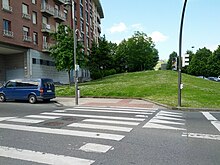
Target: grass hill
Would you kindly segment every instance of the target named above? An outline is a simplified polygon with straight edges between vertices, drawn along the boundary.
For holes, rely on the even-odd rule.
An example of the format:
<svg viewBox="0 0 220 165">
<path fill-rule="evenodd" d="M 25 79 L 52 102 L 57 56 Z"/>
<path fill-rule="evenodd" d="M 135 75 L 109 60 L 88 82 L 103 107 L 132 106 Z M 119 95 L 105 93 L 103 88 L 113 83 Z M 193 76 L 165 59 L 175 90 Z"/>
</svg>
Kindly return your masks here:
<svg viewBox="0 0 220 165">
<path fill-rule="evenodd" d="M 102 97 L 139 98 L 147 99 L 153 101 L 171 106 L 176 107 L 178 102 L 178 73 L 174 71 L 163 71 L 150 71 L 130 73 L 124 73 L 106 77 L 102 79 L 80 84 L 79 85 L 81 96 Z M 182 92 L 182 107 L 207 108 L 220 108 L 220 82 L 215 82 L 198 78 L 196 77 L 185 74 L 182 74 L 182 82 L 184 85 Z M 74 86 L 60 86 L 56 88 L 57 96 L 74 96 Z"/>
</svg>

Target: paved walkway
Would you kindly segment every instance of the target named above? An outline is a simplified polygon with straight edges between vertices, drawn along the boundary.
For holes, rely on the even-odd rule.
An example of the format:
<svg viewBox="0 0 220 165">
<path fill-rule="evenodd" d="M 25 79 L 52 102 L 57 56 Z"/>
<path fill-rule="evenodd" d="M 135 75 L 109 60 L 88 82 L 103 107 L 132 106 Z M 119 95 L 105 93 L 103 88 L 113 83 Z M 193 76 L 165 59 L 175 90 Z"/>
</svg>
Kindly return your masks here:
<svg viewBox="0 0 220 165">
<path fill-rule="evenodd" d="M 109 107 L 129 107 L 146 108 L 161 108 L 166 109 L 163 107 L 150 102 L 144 100 L 134 99 L 120 99 L 102 98 L 79 98 L 79 106 L 92 106 Z M 54 100 L 56 101 L 58 105 L 63 106 L 75 106 L 75 98 L 71 97 L 58 97 Z"/>
</svg>

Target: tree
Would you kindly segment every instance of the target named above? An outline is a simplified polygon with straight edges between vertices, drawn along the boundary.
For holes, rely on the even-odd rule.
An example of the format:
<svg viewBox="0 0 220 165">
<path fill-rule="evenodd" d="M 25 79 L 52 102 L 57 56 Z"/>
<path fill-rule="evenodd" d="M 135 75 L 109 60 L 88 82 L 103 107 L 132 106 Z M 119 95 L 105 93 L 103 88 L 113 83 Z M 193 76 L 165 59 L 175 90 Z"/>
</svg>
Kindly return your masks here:
<svg viewBox="0 0 220 165">
<path fill-rule="evenodd" d="M 212 57 L 212 52 L 208 49 L 204 47 L 204 48 L 198 50 L 192 58 L 190 62 L 190 64 L 187 69 L 187 73 L 192 74 L 190 75 L 201 76 L 208 76 L 209 72 L 208 74 L 208 59 L 209 59 L 211 55 Z"/>
<path fill-rule="evenodd" d="M 169 56 L 169 59 L 167 63 L 167 70 L 172 70 L 173 68 L 173 63 L 175 58 L 176 62 L 176 66 L 177 64 L 177 53 L 173 51 Z"/>
<path fill-rule="evenodd" d="M 56 44 L 50 48 L 50 57 L 51 55 L 55 62 L 55 65 L 58 71 L 68 71 L 69 81 L 70 84 L 70 72 L 73 68 L 74 70 L 73 59 L 73 55 L 74 51 L 73 46 L 74 48 L 74 43 L 73 30 L 69 27 L 61 24 L 60 26 L 59 24 L 58 31 L 56 32 L 51 34 L 52 38 L 56 41 Z"/>
<path fill-rule="evenodd" d="M 207 76 L 213 76 L 218 77 L 220 74 L 220 44 L 218 47 L 209 58 L 208 61 L 208 66 L 207 68 L 208 72 Z"/>
<path fill-rule="evenodd" d="M 94 79 L 102 78 L 103 77 L 112 74 L 116 73 L 113 68 L 114 68 L 114 62 L 115 50 L 117 46 L 117 45 L 107 41 L 105 37 L 106 36 L 104 36 L 100 38 L 98 43 L 94 42 L 92 44 L 91 52 L 89 57 L 88 58 L 88 62 L 87 64 L 91 73 L 91 77 Z"/>
<path fill-rule="evenodd" d="M 132 37 L 127 40 L 123 40 L 118 46 L 116 58 L 119 62 L 118 61 L 119 65 L 118 67 L 120 71 L 127 70 L 131 72 L 147 70 L 152 70 L 157 63 L 159 58 L 158 53 L 152 40 L 150 36 L 149 38 L 145 33 L 137 32 L 135 32 L 135 33 Z"/>
</svg>

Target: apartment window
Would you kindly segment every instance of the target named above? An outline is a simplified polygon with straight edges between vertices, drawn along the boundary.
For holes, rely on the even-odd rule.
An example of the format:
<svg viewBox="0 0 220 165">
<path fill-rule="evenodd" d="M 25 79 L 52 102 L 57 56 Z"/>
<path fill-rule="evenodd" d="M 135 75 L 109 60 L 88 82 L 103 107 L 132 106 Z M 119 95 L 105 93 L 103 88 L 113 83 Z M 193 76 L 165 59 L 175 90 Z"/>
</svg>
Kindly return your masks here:
<svg viewBox="0 0 220 165">
<path fill-rule="evenodd" d="M 37 45 L 38 43 L 38 34 L 39 33 L 35 32 L 33 34 L 33 41 L 34 45 Z"/>
<path fill-rule="evenodd" d="M 36 4 L 36 0 L 32 0 L 32 4 Z"/>
<path fill-rule="evenodd" d="M 30 37 L 30 32 L 29 28 L 24 26 L 23 29 L 23 41 L 32 42 L 32 37 Z"/>
<path fill-rule="evenodd" d="M 84 32 L 84 21 L 82 19 L 80 22 L 80 28 L 81 32 Z"/>
<path fill-rule="evenodd" d="M 29 28 L 27 27 L 23 27 L 23 35 L 25 36 L 29 36 Z"/>
<path fill-rule="evenodd" d="M 67 19 L 68 17 L 68 11 L 66 10 L 64 10 L 64 18 Z"/>
<path fill-rule="evenodd" d="M 83 6 L 80 6 L 80 17 L 83 18 Z"/>
<path fill-rule="evenodd" d="M 36 64 L 37 62 L 36 58 L 32 58 L 32 64 Z"/>
<path fill-rule="evenodd" d="M 32 15 L 32 20 L 33 24 L 37 24 L 37 12 L 33 12 Z"/>
<path fill-rule="evenodd" d="M 26 14 L 30 13 L 28 11 L 28 5 L 27 5 L 23 3 L 22 6 L 22 13 Z"/>
<path fill-rule="evenodd" d="M 48 18 L 44 16 L 42 18 L 42 23 L 44 24 L 48 24 Z"/>
<path fill-rule="evenodd" d="M 11 31 L 11 21 L 7 20 L 4 19 L 3 22 L 3 29 L 7 31 Z"/>
<path fill-rule="evenodd" d="M 55 28 L 56 32 L 58 31 L 59 23 L 57 21 L 55 24 Z"/>
<path fill-rule="evenodd" d="M 86 25 L 86 35 L 89 36 L 89 27 L 90 26 Z"/>
<path fill-rule="evenodd" d="M 12 12 L 12 7 L 10 5 L 10 0 L 2 0 L 2 9 L 9 12 Z"/>
</svg>

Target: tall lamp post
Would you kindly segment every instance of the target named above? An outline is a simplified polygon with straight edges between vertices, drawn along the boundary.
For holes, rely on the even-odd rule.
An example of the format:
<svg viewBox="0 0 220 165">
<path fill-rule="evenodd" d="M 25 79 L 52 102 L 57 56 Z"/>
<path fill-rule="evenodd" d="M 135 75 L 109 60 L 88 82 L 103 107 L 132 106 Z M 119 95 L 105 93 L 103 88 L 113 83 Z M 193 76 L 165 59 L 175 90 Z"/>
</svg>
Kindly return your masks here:
<svg viewBox="0 0 220 165">
<path fill-rule="evenodd" d="M 181 73 L 182 63 L 182 56 L 181 58 L 182 50 L 182 35 L 183 27 L 184 17 L 187 1 L 188 0 L 184 0 L 183 10 L 182 11 L 181 22 L 180 26 L 179 41 L 179 58 L 178 73 L 178 107 L 181 107 L 181 98 L 182 82 L 182 77 Z"/>
<path fill-rule="evenodd" d="M 78 74 L 77 69 L 78 71 L 78 66 L 76 62 L 76 52 L 77 42 L 77 38 L 76 34 L 78 33 L 81 39 L 81 34 L 79 30 L 76 28 L 75 19 L 75 10 L 74 1 L 72 0 L 65 0 L 65 6 L 69 6 L 71 7 L 72 19 L 73 22 L 72 22 L 74 37 L 74 56 L 73 54 L 74 58 L 74 74 L 75 90 L 75 105 L 78 105 L 78 93 L 79 95 L 78 90 Z"/>
</svg>

